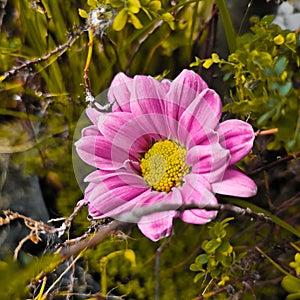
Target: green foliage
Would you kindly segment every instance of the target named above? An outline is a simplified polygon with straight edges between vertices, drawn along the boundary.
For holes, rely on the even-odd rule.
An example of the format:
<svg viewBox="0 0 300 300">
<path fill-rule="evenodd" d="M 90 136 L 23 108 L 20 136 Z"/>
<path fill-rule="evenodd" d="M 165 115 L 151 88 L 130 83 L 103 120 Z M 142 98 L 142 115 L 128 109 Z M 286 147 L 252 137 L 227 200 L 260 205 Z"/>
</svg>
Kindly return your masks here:
<svg viewBox="0 0 300 300">
<path fill-rule="evenodd" d="M 251 19 L 253 26 L 251 27 L 252 33 L 248 33 L 237 38 L 237 49 L 229 55 L 227 60 L 221 59 L 214 53 L 211 58 L 204 60 L 197 59 L 191 66 L 200 65 L 202 62 L 204 67 L 208 68 L 213 64 L 217 64 L 225 74 L 223 78 L 224 81 L 230 81 L 231 87 L 229 94 L 233 101 L 224 106 L 224 111 L 230 110 L 235 114 L 245 117 L 250 116 L 253 123 L 258 129 L 271 128 L 278 128 L 278 134 L 275 135 L 275 140 L 268 145 L 269 149 L 277 149 L 283 146 L 289 151 L 297 151 L 300 146 L 300 122 L 299 81 L 300 77 L 299 70 L 300 63 L 299 50 L 300 44 L 297 32 L 283 31 L 279 26 L 271 24 L 273 17 L 267 16 L 260 20 L 256 17 Z"/>
<path fill-rule="evenodd" d="M 227 218 L 222 221 L 209 226 L 209 235 L 210 239 L 202 242 L 201 248 L 205 252 L 196 257 L 195 262 L 190 266 L 190 270 L 199 273 L 194 277 L 194 282 L 198 282 L 199 280 L 211 282 L 211 279 L 215 281 L 219 286 L 223 286 L 230 280 L 233 275 L 233 269 L 245 253 L 242 253 L 237 257 L 232 245 L 230 243 L 226 228 L 229 225 L 228 222 L 234 219 L 232 218 Z"/>
<path fill-rule="evenodd" d="M 297 275 L 300 275 L 300 253 L 296 253 L 295 256 L 295 261 L 294 261 L 289 264 L 290 266 L 291 267 L 295 269 Z"/>
<path fill-rule="evenodd" d="M 107 261 L 106 271 L 107 290 L 110 291 L 115 295 L 124 296 L 125 299 L 152 299 L 158 283 L 159 285 L 159 299 L 165 300 L 177 298 L 182 299 L 186 298 L 191 300 L 195 295 L 195 287 L 193 281 L 193 273 L 189 271 L 189 266 L 192 262 L 205 236 L 208 229 L 208 225 L 198 226 L 186 226 L 176 219 L 174 231 L 175 232 L 170 241 L 164 240 L 157 243 L 153 243 L 142 235 L 136 227 L 131 233 L 130 237 L 122 236 L 116 236 L 107 239 L 94 249 L 85 252 L 84 256 L 88 263 L 88 267 L 90 271 L 99 273 L 101 283 L 102 282 L 101 269 L 101 262 Z M 134 257 L 134 260 L 123 257 L 129 249 L 130 258 Z M 134 256 L 130 255 L 133 253 L 130 249 L 134 250 Z M 112 259 L 106 260 L 110 258 L 112 253 Z M 157 265 L 157 258 L 159 262 Z"/>
<path fill-rule="evenodd" d="M 290 275 L 286 275 L 283 279 L 281 283 L 282 287 L 290 294 L 286 297 L 286 300 L 299 299 L 300 297 L 300 278 Z"/>
<path fill-rule="evenodd" d="M 300 278 L 297 277 L 290 274 L 287 274 L 283 279 L 281 283 L 282 286 L 289 294 L 286 299 L 289 300 L 295 299 L 299 299 L 300 297 Z M 297 276 L 299 276 L 300 272 L 300 254 L 299 252 L 295 254 L 294 261 L 289 264 L 289 266 L 295 270 Z"/>
<path fill-rule="evenodd" d="M 26 261 L 24 258 L 22 264 L 10 258 L 4 261 L 0 261 L 0 299 L 24 299 L 23 297 L 27 294 L 29 289 L 28 284 L 34 280 L 35 280 L 38 275 L 43 272 L 47 272 L 47 270 L 50 270 L 56 266 L 59 261 L 59 257 L 54 255 L 47 254 L 41 257 L 37 258 L 26 256 Z"/>
</svg>

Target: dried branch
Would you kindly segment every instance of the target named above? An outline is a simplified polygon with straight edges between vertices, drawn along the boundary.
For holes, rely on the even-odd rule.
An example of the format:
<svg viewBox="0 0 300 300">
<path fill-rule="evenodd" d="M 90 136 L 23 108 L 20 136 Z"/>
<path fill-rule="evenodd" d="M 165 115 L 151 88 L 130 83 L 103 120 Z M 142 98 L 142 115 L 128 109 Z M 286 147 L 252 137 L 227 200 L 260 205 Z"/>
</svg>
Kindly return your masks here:
<svg viewBox="0 0 300 300">
<path fill-rule="evenodd" d="M 280 158 L 277 160 L 265 165 L 258 168 L 252 171 L 248 172 L 247 171 L 247 175 L 255 175 L 261 172 L 272 168 L 284 162 L 290 161 L 291 160 L 298 159 L 300 156 L 300 152 L 296 152 L 298 153 L 287 155 L 285 156 Z"/>
<path fill-rule="evenodd" d="M 31 67 L 35 65 L 36 64 L 46 61 L 51 57 L 55 55 L 59 57 L 70 48 L 73 44 L 80 36 L 85 30 L 85 28 L 81 28 L 71 33 L 66 43 L 63 44 L 58 46 L 53 50 L 44 55 L 44 56 L 36 58 L 29 60 L 27 60 L 20 65 L 19 66 L 15 66 L 11 69 L 5 72 L 1 75 L 0 76 L 0 82 L 1 82 L 12 76 L 14 76 L 19 72 L 23 70 Z"/>
<path fill-rule="evenodd" d="M 262 213 L 257 213 L 253 212 L 250 208 L 243 208 L 230 204 L 224 204 L 208 205 L 204 207 L 199 207 L 199 205 L 194 204 L 184 205 L 180 206 L 172 204 L 165 204 L 163 205 L 159 204 L 148 207 L 140 207 L 119 216 L 118 220 L 113 220 L 110 224 L 101 226 L 100 230 L 93 235 L 92 237 L 90 236 L 76 244 L 69 246 L 63 246 L 57 251 L 61 256 L 63 260 L 67 259 L 73 255 L 78 253 L 86 249 L 93 248 L 101 241 L 106 237 L 117 231 L 123 231 L 131 227 L 140 220 L 142 216 L 148 215 L 156 212 L 176 210 L 180 213 L 185 210 L 196 209 L 200 209 L 220 211 L 228 211 L 232 212 L 237 215 L 246 215 L 257 219 L 265 222 L 269 222 L 272 220 Z M 125 222 L 125 220 L 130 220 L 132 223 Z"/>
</svg>

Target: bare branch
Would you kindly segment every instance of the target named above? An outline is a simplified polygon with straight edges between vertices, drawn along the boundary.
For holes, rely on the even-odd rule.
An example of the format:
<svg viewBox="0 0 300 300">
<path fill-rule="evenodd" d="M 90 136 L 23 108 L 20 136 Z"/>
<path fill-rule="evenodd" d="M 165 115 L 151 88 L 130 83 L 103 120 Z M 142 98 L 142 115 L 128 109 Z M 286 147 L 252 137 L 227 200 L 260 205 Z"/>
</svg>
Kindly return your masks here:
<svg viewBox="0 0 300 300">
<path fill-rule="evenodd" d="M 85 239 L 74 245 L 65 247 L 61 247 L 58 251 L 62 258 L 64 260 L 84 250 L 95 247 L 98 243 L 108 236 L 114 232 L 119 231 L 123 231 L 131 227 L 140 220 L 142 216 L 148 215 L 156 212 L 167 211 L 172 211 L 176 210 L 180 213 L 185 210 L 196 209 L 200 209 L 220 211 L 229 211 L 235 214 L 240 215 L 246 215 L 257 219 L 265 222 L 269 222 L 272 220 L 262 213 L 257 213 L 253 212 L 249 207 L 245 209 L 231 204 L 224 204 L 208 205 L 204 207 L 200 207 L 195 204 L 184 205 L 180 206 L 172 204 L 167 204 L 161 205 L 160 203 L 156 205 L 152 205 L 148 207 L 142 207 L 136 208 L 131 211 L 118 216 L 118 220 L 113 221 L 107 225 L 103 225 L 99 231 L 95 233 L 92 237 L 89 236 Z M 125 222 L 125 220 L 130 220 L 132 223 Z"/>
<path fill-rule="evenodd" d="M 71 33 L 66 43 L 63 44 L 58 46 L 53 50 L 44 55 L 44 56 L 25 61 L 25 62 L 18 66 L 15 66 L 11 69 L 3 73 L 0 77 L 0 82 L 1 82 L 7 79 L 8 77 L 15 76 L 16 74 L 24 69 L 34 66 L 36 64 L 46 61 L 51 57 L 55 55 L 61 56 L 64 52 L 68 50 L 79 37 L 85 30 L 86 29 L 82 28 L 77 31 Z"/>
<path fill-rule="evenodd" d="M 268 164 L 260 167 L 252 171 L 248 172 L 247 171 L 247 175 L 255 175 L 261 172 L 262 171 L 270 169 L 284 162 L 292 160 L 297 159 L 300 157 L 300 152 L 297 152 L 297 153 L 284 156 L 284 157 L 279 158 L 279 159 Z"/>
</svg>

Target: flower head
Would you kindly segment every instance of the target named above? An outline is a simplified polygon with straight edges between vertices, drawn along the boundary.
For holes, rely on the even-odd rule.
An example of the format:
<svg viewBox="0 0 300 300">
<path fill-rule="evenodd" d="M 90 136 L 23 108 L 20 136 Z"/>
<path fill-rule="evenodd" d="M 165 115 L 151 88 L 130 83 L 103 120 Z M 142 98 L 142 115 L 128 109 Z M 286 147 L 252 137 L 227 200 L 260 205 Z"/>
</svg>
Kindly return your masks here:
<svg viewBox="0 0 300 300">
<path fill-rule="evenodd" d="M 75 144 L 78 154 L 82 160 L 97 169 L 84 179 L 88 182 L 84 200 L 88 205 L 90 215 L 95 219 L 109 217 L 129 222 L 136 222 L 144 235 L 154 241 L 171 234 L 173 218 L 180 217 L 184 222 L 196 224 L 205 224 L 216 216 L 217 211 L 205 210 L 205 206 L 213 206 L 217 204 L 216 193 L 235 196 L 248 197 L 255 195 L 256 187 L 253 181 L 237 169 L 234 164 L 247 155 L 253 146 L 254 132 L 249 124 L 239 120 L 229 120 L 219 123 L 222 106 L 220 98 L 214 90 L 210 89 L 200 76 L 191 71 L 185 70 L 173 81 L 164 80 L 160 82 L 149 76 L 137 76 L 130 78 L 120 72 L 114 79 L 108 93 L 108 99 L 112 106 L 112 112 L 101 112 L 90 107 L 85 110 L 93 125 L 83 129 L 82 136 Z M 198 208 L 181 211 L 175 209 L 185 205 L 194 205 Z"/>
</svg>

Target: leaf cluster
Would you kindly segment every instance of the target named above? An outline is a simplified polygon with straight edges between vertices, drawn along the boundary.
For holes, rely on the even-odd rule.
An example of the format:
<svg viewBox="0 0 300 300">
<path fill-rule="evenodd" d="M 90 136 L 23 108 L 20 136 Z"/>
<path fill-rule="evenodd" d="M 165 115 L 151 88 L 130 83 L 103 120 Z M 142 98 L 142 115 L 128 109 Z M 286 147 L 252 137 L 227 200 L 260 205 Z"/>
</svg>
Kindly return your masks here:
<svg viewBox="0 0 300 300">
<path fill-rule="evenodd" d="M 229 95 L 232 101 L 225 106 L 223 110 L 230 110 L 235 114 L 245 117 L 250 115 L 252 123 L 259 129 L 279 128 L 277 133 L 273 142 L 269 144 L 269 149 L 278 149 L 284 146 L 288 152 L 297 150 L 300 146 L 300 101 L 299 85 L 300 75 L 299 70 L 300 62 L 300 58 L 299 54 L 300 44 L 298 33 L 286 30 L 282 30 L 278 25 L 272 24 L 273 16 L 267 16 L 261 19 L 254 17 L 250 18 L 252 23 L 251 32 L 243 35 L 237 38 L 237 49 L 229 55 L 227 60 L 220 59 L 215 52 L 210 59 L 202 60 L 197 59 L 192 65 L 193 66 L 203 63 L 204 67 L 209 68 L 213 64 L 217 64 L 224 73 L 223 80 L 230 83 Z"/>
<path fill-rule="evenodd" d="M 213 226 L 209 226 L 209 240 L 204 240 L 201 247 L 204 252 L 196 257 L 194 263 L 190 265 L 190 270 L 198 273 L 194 278 L 194 282 L 198 282 L 201 278 L 203 281 L 207 281 L 213 280 L 220 286 L 225 285 L 234 275 L 233 270 L 237 263 L 245 254 L 244 252 L 237 256 L 232 245 L 230 243 L 226 228 L 229 224 L 229 221 L 233 220 L 233 218 L 227 218 L 222 221 L 214 224 Z"/>
</svg>

